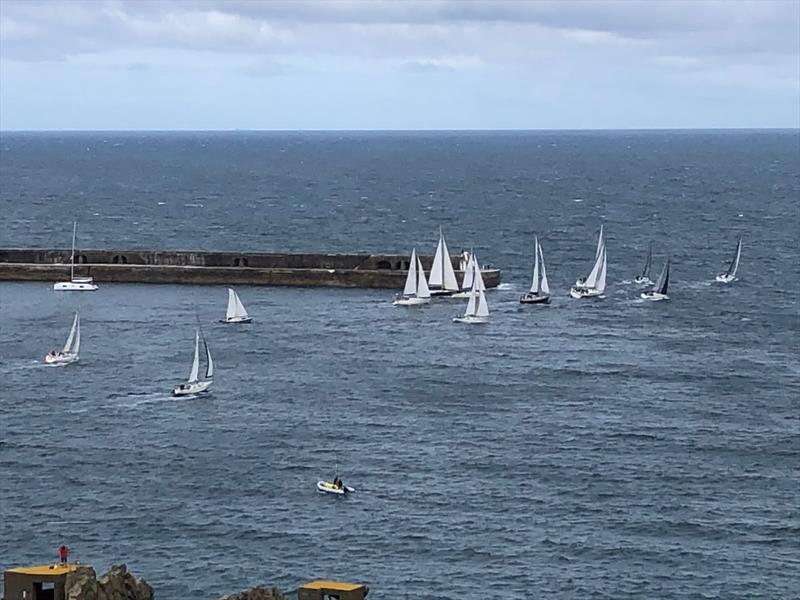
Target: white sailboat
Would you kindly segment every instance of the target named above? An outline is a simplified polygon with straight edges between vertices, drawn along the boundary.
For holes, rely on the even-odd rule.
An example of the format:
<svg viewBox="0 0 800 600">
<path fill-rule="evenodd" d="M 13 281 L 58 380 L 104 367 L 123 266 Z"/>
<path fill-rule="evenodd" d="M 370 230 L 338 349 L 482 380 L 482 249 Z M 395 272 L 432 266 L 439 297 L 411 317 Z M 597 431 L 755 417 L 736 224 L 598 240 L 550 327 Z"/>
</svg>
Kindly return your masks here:
<svg viewBox="0 0 800 600">
<path fill-rule="evenodd" d="M 440 236 L 431 269 L 428 283 L 430 287 L 430 291 L 431 295 L 450 295 L 460 290 L 457 282 L 450 255 L 441 228 L 440 229 Z"/>
<path fill-rule="evenodd" d="M 738 268 L 741 255 L 742 243 L 742 237 L 740 236 L 738 240 L 736 251 L 727 271 L 721 273 L 716 276 L 716 281 L 722 283 L 728 284 L 736 280 L 736 273 Z"/>
<path fill-rule="evenodd" d="M 656 283 L 652 289 L 640 294 L 640 297 L 645 300 L 656 301 L 666 300 L 669 298 L 667 294 L 670 270 L 670 260 L 668 257 Z"/>
<path fill-rule="evenodd" d="M 479 289 L 485 292 L 486 288 L 481 272 L 480 266 L 474 252 L 470 252 L 464 272 L 464 276 L 460 292 L 455 293 L 450 297 L 457 298 L 470 298 L 473 282 L 477 277 L 477 284 Z"/>
<path fill-rule="evenodd" d="M 237 293 L 232 289 L 228 287 L 228 301 L 226 314 L 226 318 L 220 322 L 225 323 L 248 323 L 252 321 L 252 319 L 248 314 L 241 301 Z"/>
<path fill-rule="evenodd" d="M 489 312 L 484 290 L 480 288 L 480 273 L 477 268 L 477 262 L 473 262 L 473 283 L 468 304 L 465 312 L 462 316 L 454 317 L 453 322 L 472 324 L 488 323 Z"/>
<path fill-rule="evenodd" d="M 76 277 L 74 273 L 75 247 L 77 222 L 75 221 L 73 225 L 73 231 L 72 246 L 70 260 L 70 282 L 61 282 L 55 283 L 53 287 L 54 291 L 94 291 L 99 288 L 93 281 L 93 277 Z"/>
<path fill-rule="evenodd" d="M 535 236 L 535 252 L 532 284 L 530 290 L 520 298 L 520 303 L 529 304 L 545 304 L 549 303 L 549 293 L 550 293 L 541 246 L 538 242 L 538 236 Z M 541 280 L 539 276 L 540 262 L 541 264 Z"/>
<path fill-rule="evenodd" d="M 606 287 L 607 258 L 602 225 L 601 225 L 594 265 L 589 275 L 585 278 L 581 278 L 577 280 L 575 285 L 570 291 L 570 296 L 577 299 L 588 298 L 595 298 L 603 296 Z"/>
<path fill-rule="evenodd" d="M 80 319 L 78 313 L 76 312 L 70 332 L 62 351 L 57 351 L 53 350 L 49 352 L 45 358 L 45 363 L 56 366 L 70 364 L 79 361 L 80 339 Z"/>
<path fill-rule="evenodd" d="M 429 303 L 431 298 L 431 294 L 425 276 L 424 270 L 420 260 L 416 254 L 416 250 L 414 248 L 409 263 L 409 267 L 404 289 L 402 294 L 398 294 L 393 302 L 394 305 L 405 306 L 416 306 Z"/>
<path fill-rule="evenodd" d="M 174 396 L 180 396 L 197 394 L 206 390 L 210 387 L 213 382 L 214 365 L 208 345 L 204 336 L 202 337 L 207 359 L 207 366 L 204 380 L 199 380 L 199 365 L 200 361 L 199 348 L 201 335 L 198 327 L 196 332 L 194 357 L 191 370 L 187 382 L 178 386 L 171 391 Z"/>
<path fill-rule="evenodd" d="M 644 268 L 641 274 L 633 278 L 633 283 L 641 285 L 647 285 L 652 284 L 652 280 L 650 278 L 650 273 L 652 261 L 652 249 L 653 245 L 651 241 L 649 247 Z"/>
</svg>

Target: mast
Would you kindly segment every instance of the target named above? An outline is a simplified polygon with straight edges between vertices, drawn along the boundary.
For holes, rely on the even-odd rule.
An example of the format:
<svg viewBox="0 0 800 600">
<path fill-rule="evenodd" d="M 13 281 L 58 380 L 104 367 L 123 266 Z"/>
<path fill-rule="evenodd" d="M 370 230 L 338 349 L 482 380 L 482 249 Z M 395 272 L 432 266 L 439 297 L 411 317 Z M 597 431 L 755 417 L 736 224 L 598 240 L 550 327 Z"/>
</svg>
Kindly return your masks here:
<svg viewBox="0 0 800 600">
<path fill-rule="evenodd" d="M 652 250 L 653 244 L 651 240 L 649 247 L 649 250 L 647 256 L 644 269 L 641 276 L 642 278 L 649 277 L 651 268 L 652 258 Z"/>
<path fill-rule="evenodd" d="M 538 236 L 535 236 L 534 257 L 534 265 L 532 285 L 530 291 L 535 294 L 539 294 L 539 274 L 538 245 Z"/>
<path fill-rule="evenodd" d="M 70 262 L 71 268 L 70 281 L 74 281 L 74 258 L 76 239 L 76 233 L 77 221 L 73 221 L 73 232 L 71 253 Z"/>
</svg>

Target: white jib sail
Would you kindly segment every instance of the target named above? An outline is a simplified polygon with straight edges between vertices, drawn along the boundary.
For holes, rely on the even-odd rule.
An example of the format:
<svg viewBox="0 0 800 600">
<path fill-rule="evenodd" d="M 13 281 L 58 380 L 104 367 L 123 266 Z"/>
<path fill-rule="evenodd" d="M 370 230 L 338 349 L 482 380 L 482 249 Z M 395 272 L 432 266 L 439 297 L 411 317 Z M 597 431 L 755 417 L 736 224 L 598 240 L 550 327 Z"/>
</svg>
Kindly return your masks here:
<svg viewBox="0 0 800 600">
<path fill-rule="evenodd" d="M 737 246 L 736 254 L 734 259 L 729 269 L 727 274 L 731 277 L 735 277 L 736 271 L 737 271 L 741 254 L 742 240 L 740 236 Z"/>
<path fill-rule="evenodd" d="M 607 258 L 605 245 L 602 250 L 602 260 L 600 269 L 597 278 L 595 285 L 593 286 L 598 292 L 603 293 L 606 288 Z"/>
<path fill-rule="evenodd" d="M 474 256 L 471 254 L 469 258 L 464 272 L 464 276 L 461 288 L 463 291 L 467 291 L 471 289 L 473 281 L 474 276 L 473 267 Z"/>
<path fill-rule="evenodd" d="M 478 290 L 478 295 L 477 306 L 475 316 L 480 317 L 488 317 L 489 313 L 488 306 L 485 295 L 483 290 Z"/>
<path fill-rule="evenodd" d="M 539 268 L 538 245 L 538 236 L 535 236 L 534 257 L 534 264 L 532 284 L 530 290 L 531 293 L 538 294 L 539 292 Z"/>
<path fill-rule="evenodd" d="M 199 331 L 196 331 L 195 347 L 193 363 L 188 380 L 189 383 L 193 383 L 198 381 L 199 367 Z"/>
<path fill-rule="evenodd" d="M 403 295 L 407 297 L 414 295 L 417 291 L 417 259 L 415 250 L 414 248 L 409 262 L 409 266 L 404 288 Z"/>
<path fill-rule="evenodd" d="M 204 336 L 203 340 L 207 358 L 206 379 L 212 379 L 214 372 L 214 366 L 209 347 Z"/>
<path fill-rule="evenodd" d="M 444 251 L 443 249 L 444 239 L 440 231 L 440 236 L 434 256 L 429 278 L 429 286 L 442 287 L 443 279 L 443 261 Z"/>
<path fill-rule="evenodd" d="M 77 323 L 76 321 L 75 337 L 73 345 L 71 351 L 71 353 L 77 356 L 79 354 L 81 338 L 80 319 L 76 313 L 76 317 Z"/>
<path fill-rule="evenodd" d="M 79 320 L 78 313 L 76 312 L 71 329 L 65 344 L 62 351 L 65 354 L 70 352 L 74 342 L 78 328 L 78 324 Z"/>
<path fill-rule="evenodd" d="M 474 279 L 476 283 L 476 286 L 479 291 L 485 291 L 486 287 L 482 276 L 481 271 L 479 264 L 475 255 L 473 254 Z"/>
<path fill-rule="evenodd" d="M 441 237 L 443 272 L 443 276 L 444 280 L 443 284 L 443 288 L 450 291 L 458 291 L 459 289 L 452 262 L 444 237 Z"/>
<path fill-rule="evenodd" d="M 601 250 L 604 245 L 603 233 L 604 233 L 603 229 L 603 225 L 601 222 L 601 226 L 599 234 L 597 247 L 596 252 L 596 258 L 600 256 Z"/>
<path fill-rule="evenodd" d="M 232 318 L 247 318 L 247 313 L 236 292 L 232 289 L 228 287 L 228 302 L 226 314 L 226 318 L 230 320 Z"/>
<path fill-rule="evenodd" d="M 604 248 L 601 246 L 601 252 L 596 257 L 595 262 L 591 271 L 587 278 L 586 283 L 586 288 L 596 288 L 602 265 Z"/>
<path fill-rule="evenodd" d="M 416 294 L 418 298 L 430 298 L 431 295 L 429 289 L 421 262 L 417 256 L 417 262 L 418 284 Z"/>
<path fill-rule="evenodd" d="M 478 290 L 475 284 L 471 289 L 467 307 L 465 312 L 465 316 L 475 316 L 476 312 L 478 297 Z"/>
<path fill-rule="evenodd" d="M 541 245 L 536 244 L 538 245 L 538 251 L 539 259 L 541 263 L 541 269 L 542 273 L 540 290 L 543 295 L 549 295 L 550 291 L 549 286 L 547 279 L 545 264 L 542 252 Z"/>
</svg>

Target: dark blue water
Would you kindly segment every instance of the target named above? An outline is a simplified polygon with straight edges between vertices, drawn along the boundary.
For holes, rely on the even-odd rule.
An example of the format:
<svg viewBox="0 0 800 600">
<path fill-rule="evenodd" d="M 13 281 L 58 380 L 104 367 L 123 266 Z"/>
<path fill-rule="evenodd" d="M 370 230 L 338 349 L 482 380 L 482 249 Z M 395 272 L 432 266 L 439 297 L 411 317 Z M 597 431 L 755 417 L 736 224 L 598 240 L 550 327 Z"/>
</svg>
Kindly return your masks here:
<svg viewBox="0 0 800 600">
<path fill-rule="evenodd" d="M 0 567 L 54 559 L 57 544 L 68 542 L 76 558 L 102 569 L 120 560 L 153 583 L 161 600 L 210 599 L 262 581 L 289 589 L 310 578 L 331 577 L 368 583 L 376 597 L 508 598 L 793 598 L 800 588 L 800 321 L 800 134 L 793 132 L 679 132 L 339 134 L 3 134 L 0 140 L 0 246 L 68 246 L 72 219 L 78 218 L 80 246 L 282 250 L 433 252 L 440 224 L 452 249 L 475 247 L 478 257 L 502 268 L 505 285 L 488 295 L 492 322 L 484 327 L 459 326 L 449 321 L 463 306 L 452 299 L 416 311 L 392 308 L 389 291 L 238 288 L 256 322 L 238 329 L 219 325 L 227 301 L 224 287 L 103 285 L 94 295 L 57 295 L 48 283 L 0 283 Z M 213 393 L 190 400 L 173 400 L 167 391 L 189 373 L 195 315 L 199 316 L 218 364 Z M 608 234 L 609 284 L 606 300 L 580 303 L 565 297 L 570 284 L 589 270 L 600 221 Z M 641 267 L 649 240 L 655 241 L 655 269 L 672 256 L 671 301 L 645 305 L 629 281 Z M 534 231 L 541 237 L 554 297 L 550 307 L 523 308 L 515 301 L 528 284 Z M 82 310 L 83 338 L 80 364 L 59 370 L 41 365 L 46 350 L 63 343 L 75 308 Z M 357 494 L 345 500 L 317 495 L 315 481 L 332 476 L 337 462 Z M 745 239 L 739 281 L 729 287 L 710 283 L 729 260 L 739 234 Z"/>
</svg>

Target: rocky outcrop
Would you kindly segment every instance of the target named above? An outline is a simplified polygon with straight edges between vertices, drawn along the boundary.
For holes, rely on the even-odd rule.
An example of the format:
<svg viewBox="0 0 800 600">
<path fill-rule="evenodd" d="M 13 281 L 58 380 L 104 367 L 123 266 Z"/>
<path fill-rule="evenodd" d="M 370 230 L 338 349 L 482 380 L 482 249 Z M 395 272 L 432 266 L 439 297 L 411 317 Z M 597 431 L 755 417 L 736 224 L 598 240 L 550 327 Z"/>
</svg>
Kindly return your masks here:
<svg viewBox="0 0 800 600">
<path fill-rule="evenodd" d="M 249 590 L 246 590 L 238 594 L 230 595 L 222 597 L 220 600 L 286 600 L 286 597 L 278 589 L 274 587 L 270 590 L 260 586 L 257 586 Z"/>
<path fill-rule="evenodd" d="M 80 567 L 75 571 L 67 575 L 65 590 L 66 594 L 66 600 L 153 600 L 154 594 L 152 587 L 143 580 L 128 573 L 126 565 L 112 565 L 107 573 L 98 580 L 95 571 L 90 567 Z"/>
</svg>

